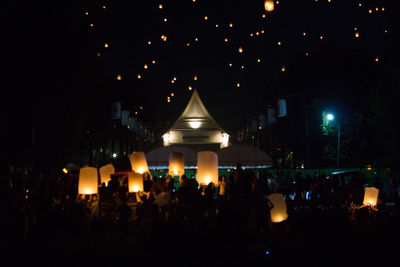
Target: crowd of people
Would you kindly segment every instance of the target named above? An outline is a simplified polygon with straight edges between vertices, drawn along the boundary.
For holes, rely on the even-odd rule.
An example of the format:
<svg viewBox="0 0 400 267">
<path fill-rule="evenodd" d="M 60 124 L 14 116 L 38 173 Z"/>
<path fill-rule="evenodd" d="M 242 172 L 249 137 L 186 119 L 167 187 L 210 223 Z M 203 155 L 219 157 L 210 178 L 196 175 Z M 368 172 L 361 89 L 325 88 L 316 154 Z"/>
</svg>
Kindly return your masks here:
<svg viewBox="0 0 400 267">
<path fill-rule="evenodd" d="M 25 240 L 33 237 L 39 233 L 67 233 L 71 232 L 82 233 L 100 225 L 109 225 L 127 234 L 132 224 L 140 229 L 144 239 L 151 239 L 155 225 L 166 224 L 178 225 L 196 232 L 231 231 L 265 235 L 271 231 L 271 223 L 269 217 L 269 211 L 272 207 L 267 195 L 274 193 L 281 193 L 285 196 L 289 217 L 303 208 L 309 208 L 315 212 L 346 206 L 349 217 L 354 216 L 354 208 L 361 204 L 366 183 L 365 176 L 355 174 L 349 182 L 339 175 L 331 177 L 319 173 L 312 177 L 302 177 L 299 172 L 293 177 L 288 173 L 279 172 L 276 178 L 266 172 L 255 172 L 249 169 L 243 170 L 239 164 L 229 177 L 221 176 L 217 184 L 199 185 L 194 177 L 181 176 L 179 188 L 175 188 L 174 177 L 152 177 L 148 174 L 144 176 L 144 192 L 129 193 L 127 176 L 121 175 L 113 175 L 110 183 L 100 185 L 98 194 L 89 196 L 85 195 L 77 195 L 77 179 L 67 175 L 60 176 L 53 170 L 39 170 L 33 167 L 19 168 L 9 165 L 4 167 L 1 176 L 1 219 L 4 236 L 11 240 Z M 386 198 L 384 184 L 378 180 L 374 185 L 379 189 L 379 206 L 384 205 Z"/>
</svg>

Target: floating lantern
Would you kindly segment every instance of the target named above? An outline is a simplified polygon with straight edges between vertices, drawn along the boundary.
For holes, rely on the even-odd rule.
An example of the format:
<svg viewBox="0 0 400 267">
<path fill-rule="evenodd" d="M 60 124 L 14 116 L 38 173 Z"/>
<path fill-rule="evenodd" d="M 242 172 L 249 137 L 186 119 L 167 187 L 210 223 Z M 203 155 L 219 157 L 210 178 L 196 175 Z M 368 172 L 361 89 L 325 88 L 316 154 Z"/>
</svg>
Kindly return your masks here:
<svg viewBox="0 0 400 267">
<path fill-rule="evenodd" d="M 131 163 L 132 171 L 142 174 L 148 172 L 148 167 L 145 155 L 143 152 L 133 152 L 133 153 L 129 155 L 130 163 Z"/>
<path fill-rule="evenodd" d="M 128 187 L 129 193 L 136 193 L 140 191 L 144 191 L 143 179 L 143 175 L 139 173 L 133 172 L 128 174 Z"/>
<path fill-rule="evenodd" d="M 264 3 L 265 10 L 269 12 L 273 11 L 274 9 L 274 1 L 268 0 L 266 0 Z"/>
<path fill-rule="evenodd" d="M 92 167 L 85 167 L 81 168 L 79 173 L 78 190 L 78 194 L 90 195 L 91 194 L 97 194 L 98 192 L 98 172 L 96 168 Z"/>
<path fill-rule="evenodd" d="M 377 204 L 378 199 L 379 189 L 378 189 L 374 187 L 367 187 L 365 188 L 363 204 L 364 205 L 376 206 Z"/>
<path fill-rule="evenodd" d="M 101 185 L 103 183 L 105 183 L 106 186 L 108 186 L 108 183 L 111 179 L 111 175 L 115 173 L 115 169 L 113 165 L 111 164 L 107 164 L 99 169 L 100 177 L 101 181 Z"/>
<path fill-rule="evenodd" d="M 284 221 L 288 218 L 286 203 L 283 195 L 279 193 L 277 193 L 269 195 L 269 199 L 273 205 L 273 208 L 270 210 L 271 220 L 274 223 L 278 223 Z"/>
<path fill-rule="evenodd" d="M 169 156 L 169 174 L 172 176 L 180 176 L 184 175 L 184 158 L 183 153 L 177 152 L 171 152 Z"/>
<path fill-rule="evenodd" d="M 198 152 L 197 163 L 197 179 L 199 184 L 203 184 L 207 185 L 211 182 L 212 182 L 217 185 L 218 181 L 218 158 L 217 154 L 211 151 L 201 151 L 203 152 Z"/>
</svg>

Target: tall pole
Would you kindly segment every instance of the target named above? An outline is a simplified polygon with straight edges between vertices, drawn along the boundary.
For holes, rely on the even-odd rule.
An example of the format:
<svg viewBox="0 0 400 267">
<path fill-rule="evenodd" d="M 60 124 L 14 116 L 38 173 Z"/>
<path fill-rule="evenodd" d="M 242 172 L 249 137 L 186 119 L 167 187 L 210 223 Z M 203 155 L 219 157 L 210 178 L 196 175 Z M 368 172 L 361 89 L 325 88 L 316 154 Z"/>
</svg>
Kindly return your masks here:
<svg viewBox="0 0 400 267">
<path fill-rule="evenodd" d="M 340 147 L 340 124 L 338 124 L 338 138 L 337 153 L 337 161 L 336 159 L 337 163 L 337 169 L 339 169 L 339 163 Z"/>
</svg>

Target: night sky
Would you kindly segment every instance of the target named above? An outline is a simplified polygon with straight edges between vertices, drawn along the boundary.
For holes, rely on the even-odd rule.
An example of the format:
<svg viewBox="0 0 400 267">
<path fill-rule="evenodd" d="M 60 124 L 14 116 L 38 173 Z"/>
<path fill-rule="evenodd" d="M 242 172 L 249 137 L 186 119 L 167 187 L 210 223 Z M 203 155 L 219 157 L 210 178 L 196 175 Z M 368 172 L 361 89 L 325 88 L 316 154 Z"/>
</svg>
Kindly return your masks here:
<svg viewBox="0 0 400 267">
<path fill-rule="evenodd" d="M 7 127 L 11 129 L 41 128 L 43 139 L 52 138 L 59 143 L 67 141 L 65 135 L 108 124 L 112 101 L 120 100 L 124 108 L 138 113 L 137 117 L 152 124 L 155 132 L 165 130 L 183 110 L 191 94 L 190 88 L 197 89 L 206 107 L 221 126 L 231 133 L 243 127 L 254 115 L 265 112 L 265 108 L 277 96 L 303 94 L 309 99 L 316 97 L 324 98 L 327 106 L 344 113 L 351 112 L 351 107 L 370 83 L 383 82 L 396 57 L 398 40 L 394 23 L 395 18 L 390 1 L 311 1 L 275 1 L 275 8 L 271 13 L 264 10 L 264 1 L 230 1 L 181 0 L 177 1 L 109 1 L 38 2 L 9 3 L 8 10 L 2 12 L 1 24 L 6 25 L 6 53 L 8 74 L 5 86 L 11 97 L 2 101 Z M 30 138 L 30 134 L 10 134 L 15 141 Z M 58 138 L 54 132 L 63 133 Z"/>
</svg>

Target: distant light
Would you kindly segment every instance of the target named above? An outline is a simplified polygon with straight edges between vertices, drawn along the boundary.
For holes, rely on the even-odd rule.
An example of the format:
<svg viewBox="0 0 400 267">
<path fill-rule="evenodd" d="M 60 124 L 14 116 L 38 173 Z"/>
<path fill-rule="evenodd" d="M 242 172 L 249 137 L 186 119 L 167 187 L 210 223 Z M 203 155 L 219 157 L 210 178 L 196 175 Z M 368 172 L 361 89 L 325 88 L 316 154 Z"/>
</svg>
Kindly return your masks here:
<svg viewBox="0 0 400 267">
<path fill-rule="evenodd" d="M 253 37 L 253 33 L 250 33 L 250 36 Z"/>
<path fill-rule="evenodd" d="M 102 8 L 105 9 L 106 9 L 106 5 L 103 5 Z"/>
<path fill-rule="evenodd" d="M 262 18 L 266 18 L 266 15 L 264 14 L 262 14 Z"/>
<path fill-rule="evenodd" d="M 117 80 L 121 80 L 122 79 L 121 75 L 117 75 Z"/>
<path fill-rule="evenodd" d="M 195 39 L 196 43 L 198 40 L 197 36 Z"/>
<path fill-rule="evenodd" d="M 139 73 L 137 76 L 138 79 L 141 79 L 141 75 Z"/>
<path fill-rule="evenodd" d="M 139 110 L 143 110 L 143 106 L 138 107 L 141 109 Z"/>
<path fill-rule="evenodd" d="M 356 39 L 357 38 L 359 37 L 359 33 L 357 31 L 355 34 Z"/>
<path fill-rule="evenodd" d="M 232 67 L 232 63 L 229 63 L 229 66 Z"/>
<path fill-rule="evenodd" d="M 375 57 L 374 61 L 375 59 L 375 62 L 377 62 L 379 61 L 379 57 Z"/>
<path fill-rule="evenodd" d="M 242 53 L 243 52 L 243 48 L 241 47 L 239 47 L 238 50 L 239 53 Z"/>
<path fill-rule="evenodd" d="M 208 16 L 205 16 L 204 19 L 207 20 L 208 20 Z"/>
<path fill-rule="evenodd" d="M 89 13 L 87 10 L 85 13 L 86 16 L 90 14 Z"/>
<path fill-rule="evenodd" d="M 261 59 L 257 59 L 257 62 L 260 63 L 261 61 Z"/>
<path fill-rule="evenodd" d="M 192 90 L 192 86 L 188 86 L 188 90 L 191 91 Z"/>
<path fill-rule="evenodd" d="M 335 116 L 334 118 L 334 115 L 329 113 L 330 114 L 327 114 L 326 118 L 330 121 L 334 120 Z"/>
<path fill-rule="evenodd" d="M 148 41 L 148 45 L 151 45 L 151 41 Z"/>
<path fill-rule="evenodd" d="M 152 64 L 155 64 L 157 62 L 154 60 L 152 60 Z"/>
<path fill-rule="evenodd" d="M 108 43 L 105 43 L 104 46 L 106 48 L 110 47 L 109 46 Z"/>
<path fill-rule="evenodd" d="M 277 42 L 277 43 L 279 47 L 282 43 L 280 41 Z"/>
<path fill-rule="evenodd" d="M 173 80 L 176 81 L 178 79 L 175 77 L 173 77 Z"/>
<path fill-rule="evenodd" d="M 171 94 L 172 98 L 174 95 L 173 91 Z"/>
<path fill-rule="evenodd" d="M 167 39 L 167 36 L 163 35 L 161 35 L 161 39 L 164 41 L 168 40 Z"/>
<path fill-rule="evenodd" d="M 239 82 L 235 85 L 238 87 L 240 87 L 240 83 Z"/>
<path fill-rule="evenodd" d="M 163 7 L 162 3 L 161 5 L 160 3 L 158 7 L 160 8 L 158 9 L 160 9 L 164 8 Z"/>
<path fill-rule="evenodd" d="M 241 67 L 243 70 L 245 68 L 243 64 Z"/>
<path fill-rule="evenodd" d="M 101 55 L 101 53 L 99 52 L 97 52 L 97 56 L 100 57 Z"/>
<path fill-rule="evenodd" d="M 372 13 L 372 9 L 369 9 L 368 13 L 369 11 L 370 15 Z"/>
<path fill-rule="evenodd" d="M 264 34 L 264 30 L 261 30 L 261 33 Z"/>
<path fill-rule="evenodd" d="M 227 42 L 228 42 L 228 38 L 225 38 L 224 41 Z"/>
<path fill-rule="evenodd" d="M 303 32 L 303 36 L 306 36 L 306 32 Z"/>
<path fill-rule="evenodd" d="M 163 18 L 165 19 L 162 21 L 167 22 L 167 18 Z"/>
<path fill-rule="evenodd" d="M 264 7 L 266 11 L 270 12 L 274 10 L 274 1 L 268 0 L 266 0 L 264 3 Z"/>
<path fill-rule="evenodd" d="M 320 39 L 322 40 L 324 38 L 321 34 Z"/>
<path fill-rule="evenodd" d="M 91 22 L 90 27 L 94 27 L 94 24 L 92 23 Z"/>
<path fill-rule="evenodd" d="M 114 153 L 112 154 L 113 158 L 116 158 L 118 156 L 116 155 L 118 154 Z"/>
<path fill-rule="evenodd" d="M 146 64 L 144 64 L 144 69 L 148 69 L 148 65 Z"/>
<path fill-rule="evenodd" d="M 63 168 L 62 170 L 66 175 L 68 172 L 69 171 L 65 168 Z"/>
<path fill-rule="evenodd" d="M 232 22 L 231 24 L 230 22 L 229 27 L 232 28 L 233 26 Z"/>
<path fill-rule="evenodd" d="M 257 37 L 259 34 L 258 30 L 256 33 Z"/>
<path fill-rule="evenodd" d="M 188 46 L 190 46 L 190 43 L 185 44 Z"/>
<path fill-rule="evenodd" d="M 304 54 L 307 56 L 309 56 L 309 53 L 307 52 Z"/>
<path fill-rule="evenodd" d="M 216 28 L 220 27 L 218 26 L 220 25 L 216 24 Z"/>
<path fill-rule="evenodd" d="M 281 71 L 284 72 L 285 72 L 286 69 L 285 66 L 282 66 Z"/>
<path fill-rule="evenodd" d="M 198 78 L 197 75 L 195 75 L 194 78 L 195 82 Z"/>
</svg>

